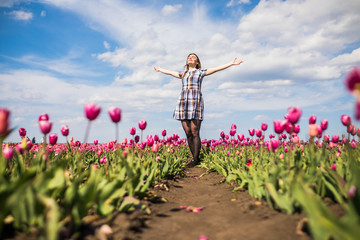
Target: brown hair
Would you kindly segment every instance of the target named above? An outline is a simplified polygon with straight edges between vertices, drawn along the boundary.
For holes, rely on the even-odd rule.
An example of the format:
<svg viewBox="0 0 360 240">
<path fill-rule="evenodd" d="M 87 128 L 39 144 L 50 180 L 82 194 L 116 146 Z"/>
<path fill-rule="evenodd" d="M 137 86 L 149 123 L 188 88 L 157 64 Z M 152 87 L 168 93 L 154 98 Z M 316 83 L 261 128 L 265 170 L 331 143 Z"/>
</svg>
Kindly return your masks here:
<svg viewBox="0 0 360 240">
<path fill-rule="evenodd" d="M 186 61 L 186 63 L 184 67 L 185 69 L 185 70 L 182 75 L 182 79 L 181 77 L 182 80 L 188 71 L 189 69 L 189 67 L 187 62 L 187 58 L 188 59 L 190 55 L 195 55 L 197 59 L 196 69 L 200 69 L 201 67 L 201 63 L 199 57 L 198 58 L 197 54 L 193 53 L 191 53 L 187 56 Z"/>
</svg>

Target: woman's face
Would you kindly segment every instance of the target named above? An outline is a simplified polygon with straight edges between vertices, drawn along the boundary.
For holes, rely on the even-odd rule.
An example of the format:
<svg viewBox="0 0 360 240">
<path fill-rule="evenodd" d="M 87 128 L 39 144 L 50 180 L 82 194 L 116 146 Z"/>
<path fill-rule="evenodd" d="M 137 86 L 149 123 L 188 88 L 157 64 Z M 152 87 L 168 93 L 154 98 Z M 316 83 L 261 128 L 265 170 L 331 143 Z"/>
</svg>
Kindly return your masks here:
<svg viewBox="0 0 360 240">
<path fill-rule="evenodd" d="M 187 60 L 187 64 L 192 65 L 196 65 L 198 62 L 196 55 L 190 54 L 192 55 L 189 55 Z"/>
</svg>

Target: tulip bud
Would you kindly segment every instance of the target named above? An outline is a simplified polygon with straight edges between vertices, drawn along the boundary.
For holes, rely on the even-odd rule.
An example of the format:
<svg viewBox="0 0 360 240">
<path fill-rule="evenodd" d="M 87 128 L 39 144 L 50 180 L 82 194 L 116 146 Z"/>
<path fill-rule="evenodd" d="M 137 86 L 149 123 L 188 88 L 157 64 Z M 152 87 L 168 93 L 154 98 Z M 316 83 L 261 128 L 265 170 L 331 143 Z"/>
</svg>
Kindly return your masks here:
<svg viewBox="0 0 360 240">
<path fill-rule="evenodd" d="M 249 135 L 252 136 L 254 136 L 255 132 L 256 131 L 252 128 L 251 128 L 247 131 L 249 131 Z"/>
<path fill-rule="evenodd" d="M 338 143 L 339 139 L 339 136 L 337 135 L 333 135 L 332 138 L 332 142 L 334 143 Z"/>
<path fill-rule="evenodd" d="M 135 143 L 138 143 L 140 139 L 140 138 L 137 134 L 134 138 Z"/>
<path fill-rule="evenodd" d="M 14 155 L 13 148 L 11 147 L 6 146 L 3 150 L 2 152 L 3 156 L 6 160 L 10 160 L 12 159 Z"/>
<path fill-rule="evenodd" d="M 275 152 L 276 149 L 279 145 L 279 140 L 277 139 L 271 139 L 270 141 L 270 145 L 273 152 Z"/>
<path fill-rule="evenodd" d="M 224 139 L 225 137 L 225 133 L 223 131 L 220 133 L 220 137 Z"/>
<path fill-rule="evenodd" d="M 260 138 L 262 134 L 262 130 L 260 129 L 256 129 L 255 133 L 256 131 L 256 136 Z"/>
<path fill-rule="evenodd" d="M 25 137 L 26 136 L 26 132 L 25 128 L 19 128 L 19 134 L 21 137 Z"/>
<path fill-rule="evenodd" d="M 163 137 L 165 137 L 167 132 L 166 131 L 164 128 L 161 133 Z"/>
<path fill-rule="evenodd" d="M 50 134 L 49 137 L 49 142 L 51 145 L 55 145 L 57 142 L 58 137 L 56 133 L 52 133 L 54 134 Z"/>
<path fill-rule="evenodd" d="M 293 125 L 294 129 L 293 130 L 295 134 L 296 132 L 296 134 L 300 132 L 300 126 L 297 124 L 295 124 Z"/>
<path fill-rule="evenodd" d="M 231 128 L 230 133 L 231 136 L 234 136 L 236 133 L 236 128 Z"/>
<path fill-rule="evenodd" d="M 159 148 L 159 145 L 157 144 L 153 144 L 152 147 L 152 152 L 157 152 Z"/>
<path fill-rule="evenodd" d="M 66 125 L 61 126 L 61 129 L 60 129 L 63 136 L 65 136 L 65 137 L 69 135 L 69 127 Z"/>
<path fill-rule="evenodd" d="M 321 128 L 322 130 L 326 130 L 328 127 L 328 120 L 324 119 L 322 120 L 321 121 Z"/>
<path fill-rule="evenodd" d="M 140 120 L 138 124 L 139 128 L 139 129 L 144 130 L 146 128 L 147 124 L 146 120 Z"/>
<path fill-rule="evenodd" d="M 348 193 L 348 197 L 349 199 L 353 199 L 355 197 L 356 193 L 356 186 L 353 185 L 349 188 Z"/>
<path fill-rule="evenodd" d="M 108 112 L 109 115 L 111 119 L 114 123 L 116 123 L 120 122 L 121 118 L 121 109 L 117 107 L 113 107 L 109 109 Z"/>
<path fill-rule="evenodd" d="M 293 124 L 297 123 L 299 120 L 301 116 L 302 112 L 301 108 L 293 107 L 289 107 L 288 111 L 288 115 L 287 120 Z"/>
<path fill-rule="evenodd" d="M 349 126 L 351 123 L 351 117 L 349 115 L 345 114 L 341 116 L 341 121 L 344 126 Z"/>
<path fill-rule="evenodd" d="M 51 122 L 47 120 L 42 120 L 40 121 L 39 122 L 39 127 L 41 131 L 43 134 L 47 134 L 51 131 L 52 127 L 52 122 Z"/>
<path fill-rule="evenodd" d="M 360 82 L 360 68 L 356 67 L 354 67 L 348 74 L 345 79 L 345 83 L 349 91 L 358 95 L 359 94 Z"/>
<path fill-rule="evenodd" d="M 96 119 L 100 113 L 101 112 L 101 108 L 97 105 L 93 103 L 87 103 L 84 107 L 85 116 L 86 116 L 88 120 L 92 121 Z"/>
<path fill-rule="evenodd" d="M 261 129 L 264 131 L 266 131 L 268 127 L 268 124 L 266 123 L 262 123 L 261 125 Z"/>
<path fill-rule="evenodd" d="M 309 127 L 309 135 L 312 137 L 317 137 L 318 133 L 318 132 L 320 128 L 317 124 L 310 124 Z"/>
<path fill-rule="evenodd" d="M 157 134 L 155 134 L 154 137 L 154 141 L 157 141 L 155 142 L 159 141 L 159 138 Z"/>
<path fill-rule="evenodd" d="M 334 162 L 331 166 L 331 168 L 334 172 L 335 170 L 336 172 L 337 166 Z"/>
<path fill-rule="evenodd" d="M 316 122 L 316 117 L 317 116 L 313 115 L 309 117 L 309 124 L 315 124 Z"/>
<path fill-rule="evenodd" d="M 10 111 L 9 111 L 5 108 L 0 108 L 0 136 L 5 136 L 3 135 L 7 134 L 9 126 L 10 125 L 9 122 Z"/>
</svg>

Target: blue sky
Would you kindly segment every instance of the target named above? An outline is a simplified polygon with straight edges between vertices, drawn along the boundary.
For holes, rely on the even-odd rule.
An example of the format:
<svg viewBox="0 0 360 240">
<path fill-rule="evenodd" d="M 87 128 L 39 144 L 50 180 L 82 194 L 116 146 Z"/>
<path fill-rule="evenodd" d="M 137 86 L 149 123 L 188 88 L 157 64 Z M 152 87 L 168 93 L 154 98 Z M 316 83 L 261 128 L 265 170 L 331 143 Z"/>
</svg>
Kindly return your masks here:
<svg viewBox="0 0 360 240">
<path fill-rule="evenodd" d="M 11 126 L 17 128 L 6 141 L 19 141 L 18 128 L 24 127 L 30 137 L 42 138 L 37 122 L 39 114 L 48 113 L 53 124 L 52 133 L 58 133 L 60 143 L 65 141 L 60 132 L 61 125 L 68 125 L 74 139 L 83 141 L 87 122 L 84 116 L 83 107 L 85 103 L 94 102 L 103 108 L 100 117 L 92 123 L 89 140 L 109 141 L 115 138 L 115 128 L 107 113 L 107 109 L 114 106 L 122 108 L 122 119 L 119 125 L 120 138 L 129 137 L 129 129 L 143 119 L 147 120 L 148 126 L 144 134 L 160 134 L 163 128 L 170 134 L 176 133 L 184 137 L 180 122 L 171 119 L 181 87 L 180 80 L 153 71 L 153 67 L 157 65 L 170 70 L 182 71 L 188 53 L 197 52 L 204 68 L 214 67 L 232 61 L 235 57 L 245 61 L 239 66 L 235 66 L 204 78 L 202 87 L 205 104 L 205 119 L 202 124 L 201 138 L 218 139 L 221 131 L 229 132 L 232 123 L 238 125 L 238 133 L 248 134 L 248 128 L 260 128 L 262 121 L 269 124 L 268 134 L 273 132 L 273 120 L 282 119 L 289 106 L 302 107 L 303 113 L 300 122 L 300 138 L 307 139 L 308 116 L 315 114 L 319 123 L 321 119 L 329 119 L 327 134 L 343 134 L 345 130 L 340 121 L 341 114 L 353 115 L 354 97 L 347 92 L 344 86 L 344 76 L 354 66 L 360 66 L 360 17 L 358 13 L 360 2 L 356 0 L 329 0 L 257 1 L 243 0 L 213 1 L 177 1 L 149 0 L 137 1 L 93 0 L 89 1 L 71 0 L 61 0 L 16 1 L 4 0 L 0 4 L 0 106 L 11 110 Z"/>
</svg>

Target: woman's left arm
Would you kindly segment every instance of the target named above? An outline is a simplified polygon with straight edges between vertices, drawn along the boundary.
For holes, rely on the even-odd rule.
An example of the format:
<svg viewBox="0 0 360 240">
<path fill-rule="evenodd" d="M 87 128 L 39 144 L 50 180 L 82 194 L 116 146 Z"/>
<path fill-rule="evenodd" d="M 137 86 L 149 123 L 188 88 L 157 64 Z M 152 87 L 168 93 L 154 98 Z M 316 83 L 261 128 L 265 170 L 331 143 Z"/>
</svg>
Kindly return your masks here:
<svg viewBox="0 0 360 240">
<path fill-rule="evenodd" d="M 217 67 L 213 68 L 211 68 L 207 69 L 206 74 L 206 75 L 210 75 L 214 73 L 225 69 L 230 67 L 231 66 L 235 65 L 239 65 L 244 62 L 240 60 L 236 60 L 238 59 L 236 58 L 230 63 L 221 65 Z"/>
</svg>

